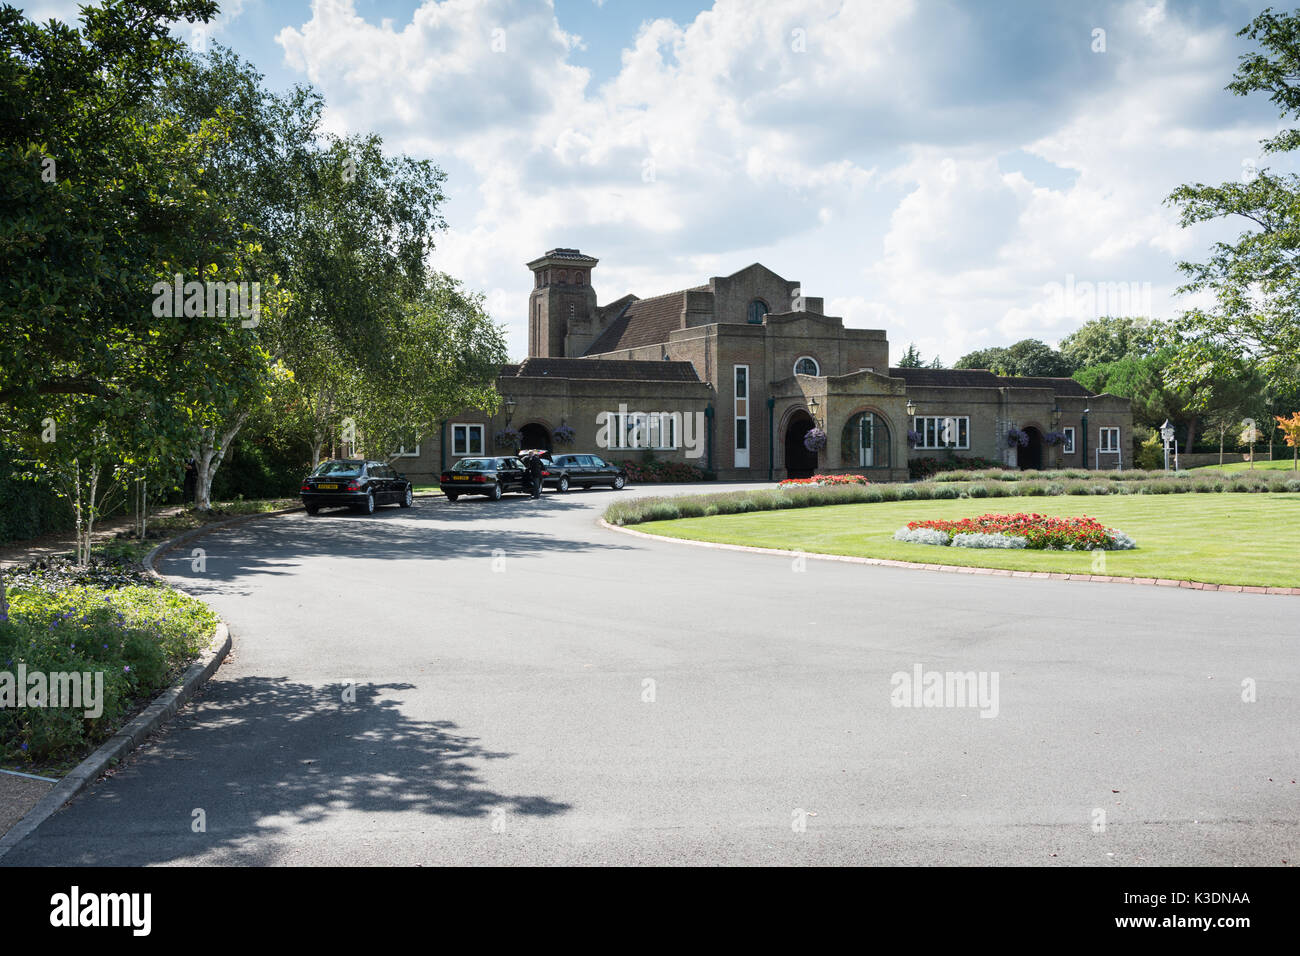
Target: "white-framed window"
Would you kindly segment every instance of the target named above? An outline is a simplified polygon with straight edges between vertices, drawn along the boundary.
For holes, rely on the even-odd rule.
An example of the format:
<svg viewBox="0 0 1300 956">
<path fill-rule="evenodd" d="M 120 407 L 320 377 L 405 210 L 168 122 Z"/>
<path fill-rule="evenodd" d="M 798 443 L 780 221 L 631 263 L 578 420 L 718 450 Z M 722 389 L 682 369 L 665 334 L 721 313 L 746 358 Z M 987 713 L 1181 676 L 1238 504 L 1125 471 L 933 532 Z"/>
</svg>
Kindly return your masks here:
<svg viewBox="0 0 1300 956">
<path fill-rule="evenodd" d="M 680 413 L 666 412 L 630 412 L 623 416 L 623 421 L 611 430 L 611 447 L 640 449 L 673 450 L 677 449 Z"/>
<path fill-rule="evenodd" d="M 452 454 L 457 456 L 478 455 L 484 455 L 484 424 L 465 424 L 455 423 L 451 425 L 452 445 Z"/>
<path fill-rule="evenodd" d="M 749 414 L 749 365 L 734 365 L 734 434 L 735 438 L 734 453 L 734 467 L 739 468 L 748 468 L 750 455 Z"/>
<path fill-rule="evenodd" d="M 420 456 L 420 446 L 418 443 L 411 447 L 401 445 L 392 457 L 396 458 L 405 457 L 410 457 L 412 458 Z"/>
<path fill-rule="evenodd" d="M 810 356 L 801 356 L 796 361 L 794 365 L 794 375 L 801 375 L 820 376 L 820 371 L 819 365 L 815 359 Z"/>
<path fill-rule="evenodd" d="M 1071 427 L 1065 427 L 1062 431 L 1064 439 L 1063 444 L 1063 454 L 1075 454 L 1075 428 Z"/>
<path fill-rule="evenodd" d="M 913 428 L 920 437 L 915 447 L 925 449 L 940 449 L 947 448 L 970 449 L 969 416 L 940 416 L 914 416 L 913 421 Z"/>
<path fill-rule="evenodd" d="M 1118 453 L 1120 449 L 1120 431 L 1119 427 L 1103 427 L 1099 429 L 1099 451 L 1102 453 Z"/>
</svg>

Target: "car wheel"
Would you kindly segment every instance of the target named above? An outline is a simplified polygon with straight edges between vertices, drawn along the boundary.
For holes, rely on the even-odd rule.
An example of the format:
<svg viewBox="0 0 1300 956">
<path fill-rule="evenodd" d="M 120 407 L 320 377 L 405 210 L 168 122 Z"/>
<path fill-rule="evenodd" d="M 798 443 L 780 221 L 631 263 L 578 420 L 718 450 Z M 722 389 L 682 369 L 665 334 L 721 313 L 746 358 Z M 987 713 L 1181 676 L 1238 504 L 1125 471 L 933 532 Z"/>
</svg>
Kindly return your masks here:
<svg viewBox="0 0 1300 956">
<path fill-rule="evenodd" d="M 413 491 L 411 486 L 407 485 L 401 501 L 399 503 L 400 507 L 404 508 L 408 508 L 412 507 L 413 501 Z"/>
<path fill-rule="evenodd" d="M 457 493 L 446 493 L 445 496 L 449 502 L 453 502 L 457 501 L 459 496 Z"/>
<path fill-rule="evenodd" d="M 562 476 L 557 483 L 557 490 L 562 493 L 569 491 L 570 483 L 568 476 Z"/>
<path fill-rule="evenodd" d="M 611 485 L 614 490 L 622 490 L 626 483 L 625 477 L 620 475 L 615 478 Z"/>
<path fill-rule="evenodd" d="M 362 504 L 362 509 L 365 514 L 370 515 L 374 513 L 376 506 L 375 497 L 373 491 L 368 491 L 365 500 Z"/>
<path fill-rule="evenodd" d="M 500 484 L 494 486 L 488 496 L 494 501 L 499 501 L 502 497 L 503 493 Z"/>
</svg>

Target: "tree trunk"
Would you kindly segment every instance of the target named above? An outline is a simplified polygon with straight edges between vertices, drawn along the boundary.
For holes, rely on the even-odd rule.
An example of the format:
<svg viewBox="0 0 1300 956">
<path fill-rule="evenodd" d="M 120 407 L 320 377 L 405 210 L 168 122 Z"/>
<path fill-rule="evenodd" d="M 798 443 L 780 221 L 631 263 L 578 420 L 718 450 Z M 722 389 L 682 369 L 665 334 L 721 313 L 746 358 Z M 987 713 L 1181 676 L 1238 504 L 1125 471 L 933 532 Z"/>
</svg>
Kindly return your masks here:
<svg viewBox="0 0 1300 956">
<path fill-rule="evenodd" d="M 1221 467 L 1224 463 L 1224 433 L 1220 432 L 1219 451 L 1219 461 L 1218 463 Z"/>
<path fill-rule="evenodd" d="M 238 414 L 230 427 L 217 438 L 214 428 L 205 429 L 193 456 L 196 462 L 196 510 L 211 511 L 211 487 L 213 479 L 232 441 L 244 423 L 249 413 L 244 411 Z"/>
<path fill-rule="evenodd" d="M 83 558 L 79 563 L 83 565 L 88 565 L 90 561 L 91 546 L 93 538 L 93 528 L 97 505 L 96 499 L 99 481 L 99 468 L 98 463 L 93 463 L 88 498 L 88 506 L 86 516 L 85 538 L 82 546 Z"/>
</svg>

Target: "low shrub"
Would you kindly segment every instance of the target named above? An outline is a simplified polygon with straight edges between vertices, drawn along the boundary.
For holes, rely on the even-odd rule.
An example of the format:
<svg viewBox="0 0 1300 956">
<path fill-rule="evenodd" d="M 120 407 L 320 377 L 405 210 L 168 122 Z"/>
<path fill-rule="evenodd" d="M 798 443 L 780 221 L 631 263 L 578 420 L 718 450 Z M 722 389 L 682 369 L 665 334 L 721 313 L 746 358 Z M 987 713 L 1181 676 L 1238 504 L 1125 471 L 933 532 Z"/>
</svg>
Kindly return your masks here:
<svg viewBox="0 0 1300 956">
<path fill-rule="evenodd" d="M 712 476 L 698 467 L 681 462 L 653 460 L 637 461 L 626 460 L 616 463 L 624 469 L 630 482 L 641 483 L 683 483 L 710 480 Z"/>
<path fill-rule="evenodd" d="M 0 670 L 16 675 L 21 666 L 29 677 L 34 674 L 81 673 L 102 674 L 102 712 L 90 718 L 85 715 L 86 708 L 46 706 L 0 706 L 0 760 L 37 763 L 76 757 L 114 733 L 135 708 L 158 692 L 205 647 L 218 620 L 204 604 L 167 587 L 154 584 L 122 584 L 108 588 L 80 585 L 55 587 L 56 578 L 30 568 L 11 576 L 8 619 L 0 620 Z"/>
</svg>

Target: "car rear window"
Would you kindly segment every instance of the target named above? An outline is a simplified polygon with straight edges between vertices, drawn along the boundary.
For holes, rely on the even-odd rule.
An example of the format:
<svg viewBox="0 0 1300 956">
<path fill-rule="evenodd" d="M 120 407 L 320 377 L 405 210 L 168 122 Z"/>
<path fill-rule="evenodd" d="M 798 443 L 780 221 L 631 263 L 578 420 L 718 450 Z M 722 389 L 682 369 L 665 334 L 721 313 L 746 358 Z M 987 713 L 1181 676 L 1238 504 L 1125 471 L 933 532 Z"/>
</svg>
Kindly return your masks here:
<svg viewBox="0 0 1300 956">
<path fill-rule="evenodd" d="M 312 474 L 316 476 L 354 477 L 360 475 L 362 466 L 358 463 L 343 461 L 331 461 L 320 464 Z"/>
<path fill-rule="evenodd" d="M 492 459 L 462 459 L 455 464 L 452 469 L 454 471 L 490 471 L 495 469 L 495 461 Z"/>
</svg>

